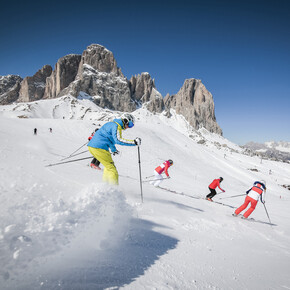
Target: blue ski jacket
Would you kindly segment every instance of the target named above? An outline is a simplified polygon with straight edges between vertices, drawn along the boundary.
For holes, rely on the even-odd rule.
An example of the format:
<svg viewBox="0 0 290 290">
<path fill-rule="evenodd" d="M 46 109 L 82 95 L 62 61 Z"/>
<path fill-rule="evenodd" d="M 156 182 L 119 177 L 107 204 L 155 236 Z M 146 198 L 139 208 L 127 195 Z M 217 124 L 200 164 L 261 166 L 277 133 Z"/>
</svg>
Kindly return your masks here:
<svg viewBox="0 0 290 290">
<path fill-rule="evenodd" d="M 87 146 L 94 148 L 97 148 L 107 150 L 111 149 L 111 152 L 116 152 L 117 150 L 115 146 L 115 144 L 128 146 L 136 146 L 134 140 L 130 140 L 122 138 L 122 130 L 124 130 L 124 125 L 121 119 L 114 119 L 113 122 L 109 122 L 105 124 L 97 131 L 89 142 Z"/>
</svg>

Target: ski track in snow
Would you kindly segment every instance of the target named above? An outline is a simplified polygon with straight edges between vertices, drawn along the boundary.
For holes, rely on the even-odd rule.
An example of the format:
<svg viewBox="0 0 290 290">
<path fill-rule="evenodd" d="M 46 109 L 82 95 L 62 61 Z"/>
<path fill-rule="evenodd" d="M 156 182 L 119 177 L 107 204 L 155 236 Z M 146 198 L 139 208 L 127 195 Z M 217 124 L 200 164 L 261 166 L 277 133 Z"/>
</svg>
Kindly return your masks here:
<svg viewBox="0 0 290 290">
<path fill-rule="evenodd" d="M 290 165 L 266 160 L 261 164 L 259 158 L 246 156 L 239 153 L 219 150 L 209 142 L 207 146 L 200 145 L 170 126 L 161 117 L 150 115 L 146 110 L 140 110 L 135 114 L 140 120 L 133 129 L 123 132 L 126 138 L 142 137 L 141 160 L 143 181 L 152 174 L 155 167 L 168 158 L 174 159 L 174 166 L 169 169 L 171 179 L 164 180 L 160 188 L 155 188 L 147 182 L 143 183 L 144 204 L 140 200 L 140 187 L 136 148 L 118 146 L 122 154 L 113 158 L 120 174 L 120 185 L 116 187 L 105 186 L 101 181 L 102 171 L 93 170 L 87 166 L 88 160 L 51 167 L 44 166 L 58 162 L 83 144 L 94 129 L 91 121 L 40 119 L 17 119 L 1 117 L 0 128 L 1 175 L 0 192 L 1 211 L 0 228 L 0 289 L 127 289 L 290 289 L 289 269 L 290 264 L 289 193 L 281 184 L 289 184 Z M 273 226 L 269 225 L 263 206 L 260 202 L 251 216 L 256 221 L 244 220 L 231 216 L 234 210 L 243 203 L 244 197 L 227 198 L 245 192 L 255 180 L 261 178 L 267 180 L 266 204 Z M 216 195 L 213 202 L 205 201 L 209 182 L 220 176 L 225 177 L 222 186 L 227 192 Z M 37 136 L 31 135 L 35 127 L 39 128 Z M 212 139 L 221 142 L 218 136 L 210 135 Z M 257 168 L 259 172 L 251 172 L 249 168 Z M 59 106 L 58 115 L 64 114 Z M 91 155 L 85 153 L 78 158 Z M 51 126 L 54 133 L 48 133 Z M 270 167 L 273 173 L 268 175 Z"/>
</svg>

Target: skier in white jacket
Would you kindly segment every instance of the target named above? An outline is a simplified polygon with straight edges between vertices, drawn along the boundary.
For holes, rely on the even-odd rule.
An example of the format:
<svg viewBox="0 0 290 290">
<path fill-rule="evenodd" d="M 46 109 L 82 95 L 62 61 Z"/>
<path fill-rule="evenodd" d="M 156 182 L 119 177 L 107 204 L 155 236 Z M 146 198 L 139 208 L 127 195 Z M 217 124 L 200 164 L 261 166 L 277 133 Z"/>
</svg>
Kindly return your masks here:
<svg viewBox="0 0 290 290">
<path fill-rule="evenodd" d="M 233 215 L 236 216 L 241 212 L 246 209 L 249 203 L 251 204 L 250 208 L 243 214 L 243 218 L 248 218 L 251 213 L 255 210 L 259 197 L 262 203 L 266 203 L 265 202 L 263 198 L 263 192 L 266 191 L 266 182 L 263 180 L 259 181 L 254 182 L 253 187 L 247 191 L 247 195 L 245 199 L 244 204 L 240 206 L 240 207 L 236 209 Z"/>
</svg>

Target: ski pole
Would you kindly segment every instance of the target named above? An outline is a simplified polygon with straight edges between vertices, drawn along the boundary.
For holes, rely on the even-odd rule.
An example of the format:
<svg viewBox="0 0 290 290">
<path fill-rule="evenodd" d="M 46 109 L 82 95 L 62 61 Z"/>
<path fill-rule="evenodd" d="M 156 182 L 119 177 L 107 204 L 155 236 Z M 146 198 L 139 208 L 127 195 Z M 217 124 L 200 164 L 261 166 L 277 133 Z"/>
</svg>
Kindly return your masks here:
<svg viewBox="0 0 290 290">
<path fill-rule="evenodd" d="M 149 178 L 154 177 L 154 175 L 151 175 L 144 178 L 147 178 L 145 179 Z"/>
<path fill-rule="evenodd" d="M 144 183 L 152 181 L 158 181 L 158 179 L 151 179 L 153 180 L 149 180 L 141 181 Z M 162 178 L 164 179 L 160 179 L 163 181 L 168 180 L 167 178 Z"/>
<path fill-rule="evenodd" d="M 222 191 L 220 192 L 219 192 L 215 195 L 218 195 L 225 192 L 226 191 Z"/>
<path fill-rule="evenodd" d="M 228 197 L 222 198 L 219 199 L 224 199 L 236 197 L 243 196 L 247 194 L 239 194 L 241 195 L 236 195 Z"/>
<path fill-rule="evenodd" d="M 56 166 L 54 165 L 59 165 L 72 162 L 79 161 L 87 159 L 91 159 L 93 157 L 91 156 L 89 157 L 83 158 L 71 160 L 70 161 L 60 162 L 52 164 L 47 165 L 44 167 Z"/>
<path fill-rule="evenodd" d="M 265 203 L 263 203 L 265 210 L 269 220 L 270 224 L 272 224 L 272 223 L 269 216 L 268 212 L 266 208 Z"/>
<path fill-rule="evenodd" d="M 88 141 L 80 147 L 69 155 L 69 156 L 62 159 L 61 160 L 61 161 L 69 158 L 73 156 L 72 155 L 82 148 L 83 146 L 87 145 L 89 141 Z"/>
<path fill-rule="evenodd" d="M 153 181 L 157 181 L 154 179 L 150 180 L 141 181 L 144 183 Z"/>
<path fill-rule="evenodd" d="M 142 184 L 141 169 L 140 153 L 140 149 L 138 144 L 138 155 L 139 171 L 140 182 L 141 198 L 143 204 L 143 195 Z"/>
<path fill-rule="evenodd" d="M 84 150 L 86 151 L 83 151 L 79 153 L 72 155 L 71 155 L 68 157 L 66 157 L 60 160 L 61 161 L 66 160 L 66 159 L 80 155 L 86 152 L 88 152 L 88 150 Z"/>
</svg>

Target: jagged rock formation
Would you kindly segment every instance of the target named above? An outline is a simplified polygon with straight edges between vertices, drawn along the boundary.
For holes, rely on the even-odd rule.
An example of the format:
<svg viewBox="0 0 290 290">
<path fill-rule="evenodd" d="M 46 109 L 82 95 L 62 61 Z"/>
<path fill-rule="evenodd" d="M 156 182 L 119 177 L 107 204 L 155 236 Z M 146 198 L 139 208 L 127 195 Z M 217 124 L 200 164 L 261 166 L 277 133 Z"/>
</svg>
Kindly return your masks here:
<svg viewBox="0 0 290 290">
<path fill-rule="evenodd" d="M 45 90 L 46 84 L 46 78 L 50 76 L 52 72 L 52 68 L 50 65 L 46 65 L 31 77 L 25 77 L 21 84 L 21 88 L 20 88 L 18 101 L 21 102 L 26 102 L 35 101 L 43 98 Z"/>
<path fill-rule="evenodd" d="M 145 104 L 146 108 L 150 111 L 152 112 L 156 112 L 161 113 L 164 109 L 164 104 L 162 96 L 157 90 L 155 86 L 154 79 L 153 81 L 150 75 L 148 72 L 140 74 L 131 77 L 130 81 L 130 86 L 131 94 L 132 98 L 141 104 Z"/>
<path fill-rule="evenodd" d="M 94 44 L 88 47 L 82 54 L 77 75 L 75 81 L 70 84 L 66 89 L 61 92 L 59 96 L 67 94 L 77 97 L 81 91 L 91 96 L 95 103 L 101 107 L 122 111 L 132 111 L 136 109 L 136 102 L 131 97 L 130 89 L 128 80 L 123 75 L 120 68 L 118 68 L 112 52 L 100 45 Z"/>
<path fill-rule="evenodd" d="M 165 106 L 167 110 L 171 108 L 175 109 L 177 113 L 183 115 L 190 124 L 196 129 L 203 127 L 212 132 L 222 135 L 222 130 L 218 125 L 216 121 L 214 110 L 214 105 L 213 98 L 211 94 L 205 87 L 200 80 L 195 79 L 186 79 L 183 85 L 177 94 L 171 96 L 167 95 L 164 100 Z"/>
<path fill-rule="evenodd" d="M 98 105 L 103 108 L 105 108 L 122 111 L 132 111 L 136 109 L 136 104 L 131 97 L 128 82 L 124 77 L 117 76 L 113 73 L 108 73 L 100 72 L 96 70 L 92 67 L 84 63 L 82 70 L 82 74 L 78 76 L 78 79 L 72 83 L 65 90 L 64 89 L 60 95 L 70 94 L 76 97 L 82 92 L 83 92 L 91 96 L 93 101 Z"/>
<path fill-rule="evenodd" d="M 150 99 L 150 95 L 153 87 L 154 89 L 155 87 L 154 80 L 152 80 L 149 74 L 150 73 L 142 73 L 141 75 L 139 74 L 131 77 L 130 82 L 130 86 L 132 97 L 138 101 L 148 102 Z"/>
<path fill-rule="evenodd" d="M 164 110 L 165 106 L 164 105 L 164 101 L 162 95 L 154 88 L 152 88 L 150 95 L 149 102 L 145 103 L 145 107 L 150 111 L 154 113 L 156 113 L 154 112 L 160 113 Z"/>
<path fill-rule="evenodd" d="M 79 67 L 78 76 L 82 76 L 84 68 L 85 63 L 86 64 L 90 66 L 99 72 L 110 73 L 115 74 L 113 75 L 124 77 L 122 73 L 120 68 L 117 67 L 117 64 L 112 52 L 100 45 L 96 44 L 91 44 L 93 45 L 88 46 L 86 50 L 83 53 L 81 57 L 81 62 Z"/>
<path fill-rule="evenodd" d="M 114 110 L 131 112 L 143 105 L 150 111 L 159 113 L 166 110 L 166 115 L 170 117 L 169 109 L 175 109 L 177 113 L 183 115 L 188 122 L 196 129 L 203 127 L 212 132 L 223 134 L 216 121 L 214 110 L 214 105 L 212 96 L 203 85 L 200 80 L 192 79 L 185 80 L 184 84 L 178 93 L 172 96 L 167 95 L 164 100 L 162 96 L 156 88 L 154 81 L 148 73 L 144 73 L 132 77 L 130 81 L 125 78 L 117 64 L 112 52 L 100 45 L 96 44 L 91 44 L 81 55 L 71 54 L 60 58 L 56 64 L 53 73 L 51 66 L 47 65 L 40 70 L 32 77 L 27 77 L 20 83 L 21 79 L 14 78 L 9 85 L 0 82 L 0 100 L 1 104 L 8 104 L 15 101 L 22 102 L 26 102 L 38 100 L 43 98 L 48 99 L 60 97 L 66 95 L 77 97 L 81 95 L 89 95 L 94 103 L 101 107 Z"/>
<path fill-rule="evenodd" d="M 64 89 L 69 86 L 70 83 L 74 81 L 78 71 L 81 58 L 81 55 L 74 54 L 70 54 L 59 59 L 56 64 L 53 72 L 50 77 L 47 78 L 44 96 L 43 98 L 46 99 L 55 98 L 59 96 L 60 92 Z"/>
<path fill-rule="evenodd" d="M 8 75 L 6 76 L 0 76 L 0 105 L 6 105 L 14 102 L 17 101 L 19 95 L 20 85 L 22 79 L 20 76 L 16 75 Z"/>
</svg>

